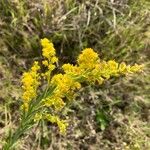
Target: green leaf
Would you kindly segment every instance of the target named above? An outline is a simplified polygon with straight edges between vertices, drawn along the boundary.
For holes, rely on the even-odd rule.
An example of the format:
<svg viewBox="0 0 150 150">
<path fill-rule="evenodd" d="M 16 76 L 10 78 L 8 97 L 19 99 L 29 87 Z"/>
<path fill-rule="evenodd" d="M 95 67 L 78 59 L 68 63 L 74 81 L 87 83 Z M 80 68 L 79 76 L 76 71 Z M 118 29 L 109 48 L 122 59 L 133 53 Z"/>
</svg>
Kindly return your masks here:
<svg viewBox="0 0 150 150">
<path fill-rule="evenodd" d="M 105 129 L 108 125 L 110 121 L 108 114 L 103 110 L 97 110 L 96 115 L 96 119 L 97 123 L 102 131 L 105 130 Z"/>
</svg>

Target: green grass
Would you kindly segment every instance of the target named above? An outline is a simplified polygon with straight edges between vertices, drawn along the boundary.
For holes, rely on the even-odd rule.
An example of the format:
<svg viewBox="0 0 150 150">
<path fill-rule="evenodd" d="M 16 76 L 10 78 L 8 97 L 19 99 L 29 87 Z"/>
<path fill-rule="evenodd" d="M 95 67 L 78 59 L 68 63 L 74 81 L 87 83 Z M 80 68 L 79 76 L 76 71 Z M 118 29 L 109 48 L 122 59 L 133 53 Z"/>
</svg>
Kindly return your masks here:
<svg viewBox="0 0 150 150">
<path fill-rule="evenodd" d="M 99 54 L 101 58 L 118 60 L 119 62 L 124 61 L 132 64 L 136 63 L 145 65 L 144 72 L 125 79 L 112 80 L 101 87 L 87 87 L 79 92 L 79 96 L 72 106 L 66 110 L 70 115 L 71 124 L 65 137 L 60 136 L 56 128 L 49 125 L 49 123 L 43 123 L 42 128 L 35 126 L 18 145 L 22 149 L 47 149 L 48 147 L 54 149 L 85 149 L 102 149 L 106 150 L 119 148 L 122 149 L 148 150 L 150 147 L 148 144 L 150 133 L 149 121 L 150 97 L 149 93 L 150 87 L 150 68 L 150 54 L 149 50 L 150 44 L 150 29 L 149 25 L 150 11 L 150 2 L 147 0 L 138 0 L 140 1 L 129 0 L 125 1 L 121 0 L 113 4 L 107 0 L 98 1 L 94 0 L 81 1 L 73 0 L 55 1 L 47 0 L 39 1 L 41 0 L 31 1 L 19 0 L 9 1 L 1 0 L 0 5 L 0 94 L 0 150 L 9 128 L 16 128 L 19 117 L 18 111 L 19 107 L 21 93 L 20 84 L 20 76 L 23 71 L 28 69 L 33 60 L 41 58 L 40 46 L 39 42 L 42 37 L 47 37 L 53 41 L 58 52 L 57 52 L 61 62 L 69 62 L 74 63 L 76 56 L 83 48 L 88 47 L 94 48 Z M 106 111 L 111 119 L 103 132 L 100 128 L 102 119 L 96 120 L 97 112 Z"/>
</svg>

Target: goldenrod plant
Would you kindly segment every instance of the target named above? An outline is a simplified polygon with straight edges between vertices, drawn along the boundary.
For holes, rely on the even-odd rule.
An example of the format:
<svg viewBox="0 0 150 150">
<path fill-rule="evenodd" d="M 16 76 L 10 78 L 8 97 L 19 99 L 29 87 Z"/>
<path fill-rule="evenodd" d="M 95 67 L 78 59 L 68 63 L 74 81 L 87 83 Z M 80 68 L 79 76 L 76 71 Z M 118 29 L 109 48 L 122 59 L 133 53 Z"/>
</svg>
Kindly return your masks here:
<svg viewBox="0 0 150 150">
<path fill-rule="evenodd" d="M 77 65 L 67 64 L 62 65 L 62 73 L 54 74 L 54 70 L 58 63 L 58 59 L 56 56 L 56 51 L 52 42 L 45 38 L 41 40 L 43 60 L 41 63 L 36 61 L 33 64 L 33 65 L 29 71 L 22 74 L 22 80 L 21 78 L 23 92 L 22 96 L 21 117 L 20 124 L 18 128 L 14 133 L 10 132 L 5 144 L 3 148 L 5 150 L 9 150 L 13 148 L 15 144 L 23 135 L 23 134 L 37 122 L 41 120 L 48 120 L 53 124 L 57 125 L 59 129 L 61 134 L 65 134 L 67 127 L 69 123 L 66 118 L 62 118 L 61 114 L 64 108 L 69 103 L 73 100 L 76 95 L 77 90 L 78 90 L 82 87 L 82 83 L 86 83 L 94 85 L 95 84 L 103 84 L 104 82 L 112 77 L 117 77 L 121 75 L 126 75 L 140 71 L 142 68 L 142 66 L 136 64 L 132 66 L 124 64 L 124 62 L 120 64 L 113 60 L 105 61 L 101 60 L 98 55 L 93 49 L 89 48 L 84 49 L 77 59 Z"/>
</svg>

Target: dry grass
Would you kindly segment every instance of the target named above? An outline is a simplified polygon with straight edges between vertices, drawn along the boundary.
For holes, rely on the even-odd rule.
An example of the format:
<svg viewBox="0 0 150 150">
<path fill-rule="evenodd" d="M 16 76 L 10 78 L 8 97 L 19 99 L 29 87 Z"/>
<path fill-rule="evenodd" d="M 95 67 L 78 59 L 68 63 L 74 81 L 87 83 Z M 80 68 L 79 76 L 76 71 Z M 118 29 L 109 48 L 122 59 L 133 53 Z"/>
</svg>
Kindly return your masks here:
<svg viewBox="0 0 150 150">
<path fill-rule="evenodd" d="M 75 0 L 58 0 L 54 1 L 50 0 L 37 0 L 33 1 L 17 0 L 10 1 L 0 0 L 0 7 L 0 39 L 0 113 L 0 150 L 10 127 L 15 129 L 18 124 L 20 98 L 21 92 L 19 79 L 22 72 L 27 69 L 34 59 L 40 59 L 40 49 L 39 42 L 40 38 L 47 37 L 53 41 L 57 49 L 59 49 L 58 54 L 60 58 L 61 62 L 70 62 L 74 63 L 75 58 L 79 51 L 86 47 L 91 47 L 97 50 L 102 58 L 107 59 L 115 59 L 119 61 L 124 61 L 130 63 L 141 63 L 145 64 L 145 68 L 142 74 L 135 75 L 124 79 L 113 80 L 100 87 L 86 87 L 79 92 L 79 96 L 70 108 L 66 109 L 70 117 L 70 125 L 66 136 L 60 136 L 57 130 L 57 128 L 46 122 L 41 124 L 42 127 L 36 126 L 26 134 L 21 142 L 17 144 L 18 148 L 22 150 L 59 149 L 82 149 L 97 150 L 100 148 L 104 150 L 118 149 L 133 150 L 148 150 L 150 147 L 149 143 L 150 137 L 150 128 L 149 126 L 150 120 L 149 116 L 150 112 L 149 92 L 150 88 L 150 72 L 149 68 L 150 64 L 149 60 L 150 32 L 149 22 L 150 14 L 150 4 L 148 0 L 141 0 L 137 1 L 131 0 L 120 0 L 112 1 L 104 0 L 100 1 L 96 0 L 79 1 Z M 98 111 L 103 111 L 107 114 L 106 117 L 110 118 L 104 131 L 101 131 L 100 124 L 96 119 Z"/>
</svg>

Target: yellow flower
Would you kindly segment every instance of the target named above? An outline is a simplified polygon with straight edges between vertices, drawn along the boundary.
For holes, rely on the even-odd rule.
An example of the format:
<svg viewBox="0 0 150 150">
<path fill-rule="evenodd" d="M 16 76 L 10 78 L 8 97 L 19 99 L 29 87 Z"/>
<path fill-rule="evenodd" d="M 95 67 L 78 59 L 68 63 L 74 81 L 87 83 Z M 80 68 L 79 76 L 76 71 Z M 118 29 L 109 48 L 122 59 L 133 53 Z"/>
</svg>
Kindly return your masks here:
<svg viewBox="0 0 150 150">
<path fill-rule="evenodd" d="M 62 99 L 61 97 L 54 95 L 52 97 L 48 97 L 42 100 L 43 101 L 43 105 L 47 107 L 52 107 L 53 106 L 56 111 L 60 111 L 65 105 L 65 103 Z"/>
<path fill-rule="evenodd" d="M 51 43 L 48 39 L 44 38 L 45 39 L 41 39 L 41 44 L 43 48 L 42 50 L 42 54 L 45 59 L 45 60 L 42 61 L 42 63 L 46 68 L 47 66 L 47 71 L 44 73 L 43 74 L 44 77 L 47 78 L 48 83 L 49 82 L 51 74 L 51 73 L 55 68 L 55 67 L 54 63 L 58 62 L 58 58 L 54 55 L 56 55 L 56 51 L 54 47 L 53 43 Z"/>
<path fill-rule="evenodd" d="M 38 113 L 36 113 L 34 117 L 34 121 L 38 121 L 42 119 L 42 114 Z"/>
<path fill-rule="evenodd" d="M 57 124 L 59 128 L 61 134 L 65 134 L 66 133 L 66 129 L 68 125 L 68 123 L 64 120 L 59 120 L 58 118 L 57 123 Z"/>
<path fill-rule="evenodd" d="M 83 50 L 82 53 L 83 54 L 80 54 L 77 60 L 78 63 L 80 67 L 86 69 L 86 70 L 89 69 L 93 69 L 97 63 L 99 63 L 100 60 L 97 53 L 95 52 L 94 51 L 94 50 L 90 48 L 87 48 Z"/>
<path fill-rule="evenodd" d="M 69 124 L 65 121 L 67 120 L 61 120 L 58 116 L 54 116 L 50 114 L 46 114 L 45 117 L 46 119 L 53 123 L 56 123 L 58 126 L 61 134 L 65 134 L 66 133 L 66 129 L 68 125 Z"/>
<path fill-rule="evenodd" d="M 38 70 L 40 69 L 40 65 L 39 67 L 38 62 L 34 62 L 33 66 L 32 66 L 30 71 L 28 72 L 23 73 L 22 78 L 22 85 L 23 91 L 22 98 L 27 108 L 27 103 L 37 96 L 37 89 L 40 84 L 39 80 L 40 78 L 40 73 L 39 75 Z"/>
<path fill-rule="evenodd" d="M 48 67 L 48 69 L 50 72 L 55 69 L 55 65 L 51 64 L 49 64 Z"/>
<path fill-rule="evenodd" d="M 119 65 L 119 72 L 126 73 L 127 69 L 127 65 L 123 62 Z"/>
<path fill-rule="evenodd" d="M 43 47 L 42 51 L 42 55 L 49 60 L 50 60 L 54 55 L 55 57 L 56 51 L 54 47 L 53 43 L 51 43 L 48 39 L 44 38 L 45 39 L 41 39 L 41 44 Z"/>
<path fill-rule="evenodd" d="M 62 67 L 62 68 L 66 74 L 68 74 L 72 76 L 79 76 L 85 71 L 83 70 L 79 67 L 77 65 L 73 66 L 74 65 L 67 63 L 69 64 L 64 64 Z"/>
<path fill-rule="evenodd" d="M 41 44 L 43 47 L 47 47 L 47 44 L 48 46 L 50 42 L 49 41 L 47 38 L 43 38 L 45 39 L 41 39 Z"/>
<path fill-rule="evenodd" d="M 130 67 L 130 71 L 133 73 L 136 72 L 141 71 L 144 66 L 142 65 L 138 65 L 136 64 Z"/>
<path fill-rule="evenodd" d="M 107 62 L 109 69 L 116 70 L 118 69 L 118 63 L 113 60 L 110 60 Z"/>
<path fill-rule="evenodd" d="M 49 64 L 47 60 L 43 60 L 42 63 L 44 66 L 48 66 L 48 64 Z"/>
<path fill-rule="evenodd" d="M 64 73 L 54 74 L 56 75 L 51 76 L 52 71 L 56 68 L 56 63 L 58 62 L 58 58 L 56 56 L 56 51 L 53 44 L 48 39 L 44 38 L 45 39 L 41 39 L 42 50 L 42 54 L 44 58 L 42 64 L 46 70 L 45 72 L 39 74 L 40 67 L 38 62 L 34 62 L 34 64 L 29 71 L 24 73 L 22 77 L 22 84 L 23 92 L 22 96 L 23 102 L 22 108 L 27 111 L 29 106 L 30 102 L 37 97 L 37 90 L 40 84 L 40 78 L 43 77 L 43 80 L 47 79 L 47 84 L 44 95 L 36 108 L 39 112 L 33 117 L 34 121 L 37 121 L 41 119 L 46 119 L 53 123 L 57 124 L 61 133 L 65 133 L 67 128 L 68 124 L 65 120 L 61 120 L 58 115 L 62 110 L 69 100 L 72 100 L 76 95 L 76 90 L 80 89 L 83 82 L 86 82 L 92 84 L 96 83 L 101 84 L 106 80 L 107 80 L 113 76 L 125 75 L 126 74 L 136 72 L 141 70 L 142 66 L 136 64 L 132 66 L 122 63 L 120 64 L 113 60 L 105 61 L 101 61 L 97 53 L 93 49 L 89 48 L 84 49 L 77 59 L 77 65 L 68 64 L 64 64 L 62 67 Z M 51 90 L 51 87 L 55 87 L 55 89 L 49 92 L 49 88 Z M 49 109 L 51 114 L 48 114 Z"/>
<path fill-rule="evenodd" d="M 21 106 L 21 110 L 29 111 L 28 110 L 28 105 L 29 107 L 28 103 L 24 102 Z"/>
<path fill-rule="evenodd" d="M 119 72 L 123 74 L 125 74 L 137 72 L 142 70 L 143 66 L 144 65 L 138 65 L 136 64 L 132 66 L 128 65 L 128 67 L 125 63 L 121 63 L 119 66 Z"/>
<path fill-rule="evenodd" d="M 51 58 L 51 62 L 53 63 L 58 62 L 58 58 L 54 56 L 54 57 Z"/>
<path fill-rule="evenodd" d="M 51 42 L 48 46 L 48 47 L 42 49 L 42 55 L 45 57 L 50 60 L 51 57 L 55 55 L 55 50 L 52 43 Z"/>
<path fill-rule="evenodd" d="M 36 73 L 40 68 L 40 67 L 37 61 L 35 61 L 33 66 L 31 67 L 32 73 Z"/>
<path fill-rule="evenodd" d="M 73 80 L 73 78 L 70 78 L 72 77 L 66 74 L 62 75 L 64 74 L 58 74 L 54 76 L 53 77 L 51 81 L 51 85 L 52 84 L 57 86 L 57 91 L 60 93 L 64 94 L 70 91 L 71 90 L 79 89 L 81 87 L 79 82 Z"/>
<path fill-rule="evenodd" d="M 43 100 L 44 105 L 48 107 L 52 107 L 52 105 L 55 111 L 59 111 L 66 105 L 64 101 L 63 102 L 63 98 L 67 97 L 69 101 L 70 100 L 72 96 L 73 99 L 75 93 L 73 92 L 77 89 L 81 88 L 81 84 L 78 82 L 73 80 L 69 75 L 65 74 L 64 75 L 62 74 L 56 74 L 58 75 L 54 75 L 51 80 L 51 85 L 55 85 L 56 87 L 53 93 L 53 95 L 48 97 Z"/>
</svg>

